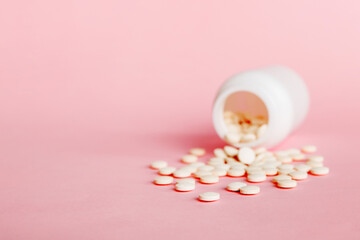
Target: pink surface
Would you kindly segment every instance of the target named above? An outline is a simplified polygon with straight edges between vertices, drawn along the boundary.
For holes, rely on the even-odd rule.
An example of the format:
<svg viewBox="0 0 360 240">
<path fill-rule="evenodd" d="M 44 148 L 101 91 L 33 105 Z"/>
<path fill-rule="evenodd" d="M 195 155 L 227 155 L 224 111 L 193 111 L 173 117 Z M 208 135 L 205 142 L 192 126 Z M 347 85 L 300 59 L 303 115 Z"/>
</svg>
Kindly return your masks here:
<svg viewBox="0 0 360 240">
<path fill-rule="evenodd" d="M 5 1 L 0 9 L 0 146 L 0 240 L 37 239 L 286 239 L 360 239 L 359 144 L 359 129 L 360 23 L 359 1 L 156 1 L 15 1 Z M 195 192 L 177 193 L 170 186 L 164 187 L 155 186 L 151 182 L 156 173 L 147 167 L 151 161 L 163 159 L 176 166 L 180 165 L 179 159 L 190 147 L 203 146 L 209 150 L 223 144 L 214 133 L 210 117 L 212 101 L 219 85 L 229 76 L 241 70 L 276 63 L 284 64 L 295 69 L 304 77 L 311 91 L 312 100 L 310 113 L 305 123 L 278 148 L 295 147 L 311 143 L 316 144 L 331 170 L 331 175 L 324 177 L 311 177 L 292 190 L 275 189 L 270 183 L 264 183 L 260 196 L 247 197 L 225 191 L 226 184 L 234 179 L 224 179 L 216 186 L 199 185 Z M 220 202 L 204 204 L 195 200 L 197 193 L 209 190 L 219 191 L 223 197 Z"/>
</svg>

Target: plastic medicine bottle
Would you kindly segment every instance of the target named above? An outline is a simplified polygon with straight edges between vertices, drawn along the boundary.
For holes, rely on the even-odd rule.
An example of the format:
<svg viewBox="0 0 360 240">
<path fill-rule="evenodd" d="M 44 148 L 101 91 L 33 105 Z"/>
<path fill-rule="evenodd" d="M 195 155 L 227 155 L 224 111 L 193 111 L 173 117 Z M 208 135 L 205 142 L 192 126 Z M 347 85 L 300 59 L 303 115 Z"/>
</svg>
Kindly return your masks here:
<svg viewBox="0 0 360 240">
<path fill-rule="evenodd" d="M 267 119 L 267 127 L 265 133 L 253 141 L 247 142 L 232 143 L 236 147 L 249 146 L 257 146 L 272 147 L 276 145 L 286 138 L 289 134 L 301 124 L 307 114 L 309 106 L 309 95 L 307 87 L 301 77 L 295 71 L 283 66 L 270 66 L 266 67 L 242 72 L 228 79 L 220 88 L 214 102 L 213 109 L 213 122 L 216 132 L 223 140 L 228 131 L 224 116 L 224 111 L 241 112 L 245 112 L 254 116 L 261 115 Z"/>
</svg>

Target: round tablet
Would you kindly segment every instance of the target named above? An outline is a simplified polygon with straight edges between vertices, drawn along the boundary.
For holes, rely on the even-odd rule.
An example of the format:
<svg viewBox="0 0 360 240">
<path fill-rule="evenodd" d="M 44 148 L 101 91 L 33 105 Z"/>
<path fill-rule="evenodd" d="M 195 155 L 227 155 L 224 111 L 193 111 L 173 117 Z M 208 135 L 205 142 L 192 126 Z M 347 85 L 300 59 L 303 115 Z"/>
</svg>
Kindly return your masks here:
<svg viewBox="0 0 360 240">
<path fill-rule="evenodd" d="M 213 166 L 216 168 L 213 170 L 218 169 L 222 169 L 228 171 L 230 169 L 230 165 L 226 164 L 220 164 Z"/>
<path fill-rule="evenodd" d="M 158 169 L 163 168 L 168 166 L 166 165 L 168 165 L 166 161 L 155 161 L 151 163 L 151 168 L 156 169 Z"/>
<path fill-rule="evenodd" d="M 305 153 L 313 153 L 317 151 L 317 147 L 313 145 L 307 145 L 305 146 L 304 146 L 300 149 Z"/>
<path fill-rule="evenodd" d="M 293 169 L 281 169 L 283 170 L 278 170 L 278 174 L 285 175 L 289 174 L 289 173 L 293 172 Z"/>
<path fill-rule="evenodd" d="M 206 152 L 204 148 L 193 148 L 189 150 L 190 154 L 197 156 L 201 156 L 205 155 Z"/>
<path fill-rule="evenodd" d="M 311 166 L 309 165 L 303 164 L 299 164 L 301 165 L 297 165 L 293 168 L 296 169 L 297 171 L 308 172 L 311 168 Z"/>
<path fill-rule="evenodd" d="M 196 180 L 195 182 L 195 179 L 191 178 L 186 178 L 182 179 L 176 179 L 176 184 L 183 183 L 188 183 L 195 184 Z"/>
<path fill-rule="evenodd" d="M 216 168 L 213 166 L 207 165 L 203 165 L 205 166 L 200 166 L 198 169 L 198 171 L 211 171 Z"/>
<path fill-rule="evenodd" d="M 279 168 L 277 169 L 282 170 L 293 170 L 294 169 L 294 165 L 290 164 L 283 164 L 277 167 Z"/>
<path fill-rule="evenodd" d="M 227 170 L 219 168 L 215 168 L 212 172 L 213 175 L 221 177 L 222 176 L 226 176 L 227 174 Z"/>
<path fill-rule="evenodd" d="M 240 177 L 245 175 L 245 169 L 230 169 L 227 173 L 228 176 L 233 177 Z"/>
<path fill-rule="evenodd" d="M 323 162 L 311 161 L 312 160 L 308 161 L 307 160 L 306 165 L 308 165 L 313 168 L 314 167 L 323 167 Z"/>
<path fill-rule="evenodd" d="M 294 180 L 280 180 L 278 181 L 277 182 L 277 186 L 281 188 L 287 189 L 296 187 L 297 186 L 297 182 Z"/>
<path fill-rule="evenodd" d="M 329 168 L 325 167 L 315 167 L 311 169 L 310 172 L 311 174 L 319 176 L 328 174 L 329 172 Z"/>
<path fill-rule="evenodd" d="M 268 150 L 264 147 L 260 147 L 254 150 L 254 151 L 256 155 L 258 155 L 262 153 L 264 153 Z"/>
<path fill-rule="evenodd" d="M 269 176 L 273 176 L 277 175 L 278 171 L 279 170 L 275 167 L 270 167 L 272 168 L 263 168 L 263 171 L 264 169 L 266 175 Z"/>
<path fill-rule="evenodd" d="M 264 182 L 266 179 L 266 174 L 262 173 L 255 173 L 253 174 L 247 175 L 247 181 L 250 182 L 255 183 Z"/>
<path fill-rule="evenodd" d="M 154 183 L 157 185 L 167 185 L 172 184 L 173 180 L 173 177 L 169 176 L 159 176 L 154 179 Z"/>
<path fill-rule="evenodd" d="M 240 193 L 244 195 L 254 195 L 259 193 L 260 191 L 260 187 L 256 186 L 245 186 L 240 188 Z"/>
<path fill-rule="evenodd" d="M 224 158 L 228 157 L 224 151 L 224 150 L 220 148 L 216 148 L 215 150 L 214 148 L 214 154 L 215 156 L 220 158 Z"/>
<path fill-rule="evenodd" d="M 216 201 L 220 199 L 220 194 L 216 192 L 206 192 L 199 194 L 199 200 L 202 201 L 207 202 L 211 202 Z"/>
<path fill-rule="evenodd" d="M 287 163 L 291 163 L 293 159 L 293 158 L 289 156 L 284 156 L 276 158 L 282 163 L 286 163 L 285 164 Z"/>
<path fill-rule="evenodd" d="M 202 176 L 200 179 L 200 181 L 201 183 L 210 184 L 218 183 L 219 181 L 219 177 L 214 175 L 209 175 L 205 176 Z"/>
<path fill-rule="evenodd" d="M 273 178 L 272 180 L 275 184 L 277 181 L 286 180 L 291 180 L 292 178 L 288 175 L 278 175 L 274 177 Z"/>
<path fill-rule="evenodd" d="M 302 152 L 300 150 L 295 148 L 292 148 L 285 151 L 290 155 L 294 155 L 299 154 Z"/>
<path fill-rule="evenodd" d="M 237 155 L 239 150 L 236 148 L 229 146 L 225 146 L 224 148 L 224 152 L 228 155 L 226 156 L 233 157 Z"/>
<path fill-rule="evenodd" d="M 298 161 L 305 160 L 306 156 L 305 155 L 300 153 L 301 154 L 297 154 L 291 155 L 291 156 L 294 161 Z"/>
<path fill-rule="evenodd" d="M 197 156 L 188 154 L 189 155 L 184 155 L 181 160 L 183 161 L 181 162 L 188 163 L 193 163 L 197 161 L 198 159 L 198 157 Z"/>
<path fill-rule="evenodd" d="M 173 167 L 167 166 L 169 167 L 160 168 L 158 173 L 161 175 L 171 175 L 176 169 L 177 168 Z"/>
<path fill-rule="evenodd" d="M 213 158 L 211 158 L 208 162 L 208 164 L 213 166 L 216 165 L 221 164 L 225 164 L 225 160 L 223 158 L 215 157 Z"/>
<path fill-rule="evenodd" d="M 191 191 L 195 189 L 195 184 L 187 182 L 182 182 L 184 183 L 178 183 L 175 185 L 175 189 L 176 191 L 185 192 Z"/>
<path fill-rule="evenodd" d="M 238 155 L 237 155 L 239 160 L 243 163 L 247 164 L 251 164 L 255 159 L 255 154 L 254 150 L 248 147 L 242 147 L 239 151 Z"/>
<path fill-rule="evenodd" d="M 189 173 L 194 173 L 198 170 L 196 169 L 198 168 L 188 165 L 185 166 L 178 169 L 179 170 L 183 170 L 191 172 Z"/>
<path fill-rule="evenodd" d="M 183 178 L 191 176 L 191 171 L 183 169 L 180 169 L 176 170 L 173 174 L 173 176 L 179 178 Z"/>
<path fill-rule="evenodd" d="M 240 189 L 241 188 L 247 186 L 247 184 L 242 182 L 231 182 L 233 183 L 229 183 L 227 186 L 227 190 L 232 191 L 239 191 Z"/>
<path fill-rule="evenodd" d="M 312 155 L 314 156 L 309 156 L 308 159 L 309 161 L 318 162 L 323 162 L 324 161 L 324 157 L 322 156 L 316 155 Z"/>
<path fill-rule="evenodd" d="M 246 169 L 247 174 L 251 174 L 260 173 L 265 174 L 265 172 L 262 168 L 258 167 L 250 167 Z"/>
<path fill-rule="evenodd" d="M 194 175 L 196 178 L 200 178 L 204 176 L 212 175 L 212 172 L 210 171 L 197 171 L 197 173 L 196 171 Z"/>
<path fill-rule="evenodd" d="M 307 178 L 308 176 L 307 172 L 297 171 L 295 171 L 288 174 L 292 177 L 293 180 L 303 180 Z"/>
<path fill-rule="evenodd" d="M 201 162 L 195 162 L 188 165 L 192 167 L 198 168 L 205 165 L 205 163 Z"/>
</svg>

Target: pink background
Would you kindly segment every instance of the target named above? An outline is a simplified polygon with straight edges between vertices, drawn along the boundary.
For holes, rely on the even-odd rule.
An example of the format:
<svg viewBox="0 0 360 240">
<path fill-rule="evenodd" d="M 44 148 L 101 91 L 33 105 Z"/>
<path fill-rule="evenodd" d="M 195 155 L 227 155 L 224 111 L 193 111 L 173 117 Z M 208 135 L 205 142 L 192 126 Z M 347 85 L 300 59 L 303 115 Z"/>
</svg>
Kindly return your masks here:
<svg viewBox="0 0 360 240">
<path fill-rule="evenodd" d="M 19 1 L 3 1 L 0 10 L 0 189 L 0 240 L 37 239 L 222 239 L 360 239 L 359 145 L 360 29 L 359 1 L 315 1 L 311 0 L 291 1 L 187 1 L 139 1 L 47 1 L 43 0 Z M 190 147 L 202 146 L 208 149 L 223 145 L 213 130 L 210 116 L 213 98 L 220 84 L 229 76 L 242 70 L 270 64 L 283 64 L 293 68 L 305 78 L 311 92 L 312 101 L 309 116 L 299 130 L 289 137 L 279 148 L 296 147 L 311 143 L 316 144 L 331 170 L 331 175 L 324 177 L 311 177 L 294 190 L 287 191 L 274 188 L 270 183 L 263 184 L 261 195 L 246 197 L 222 190 L 231 179 L 223 179 L 220 184 L 213 186 L 199 186 L 193 193 L 175 193 L 171 187 L 156 187 L 151 182 L 156 173 L 147 167 L 151 161 L 163 159 L 179 167 L 179 159 Z M 219 191 L 223 198 L 217 203 L 205 204 L 194 200 L 200 191 Z"/>
</svg>

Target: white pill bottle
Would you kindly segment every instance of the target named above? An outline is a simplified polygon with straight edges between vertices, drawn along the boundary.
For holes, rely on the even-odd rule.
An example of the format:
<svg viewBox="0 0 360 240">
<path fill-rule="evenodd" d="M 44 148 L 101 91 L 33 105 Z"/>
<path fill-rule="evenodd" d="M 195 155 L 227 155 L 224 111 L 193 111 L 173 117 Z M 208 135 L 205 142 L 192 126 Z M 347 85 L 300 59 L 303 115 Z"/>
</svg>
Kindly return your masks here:
<svg viewBox="0 0 360 240">
<path fill-rule="evenodd" d="M 224 111 L 239 112 L 245 112 L 253 116 L 260 115 L 265 117 L 267 122 L 266 132 L 253 141 L 246 142 L 230 143 L 233 145 L 239 147 L 247 146 L 251 147 L 260 146 L 271 148 L 283 141 L 286 137 L 302 123 L 306 116 L 309 108 L 309 93 L 304 81 L 295 71 L 283 66 L 270 66 L 251 70 L 245 71 L 233 76 L 224 83 L 219 90 L 213 106 L 213 122 L 216 132 L 222 139 L 226 140 L 226 135 L 229 131 L 225 122 Z"/>
</svg>

